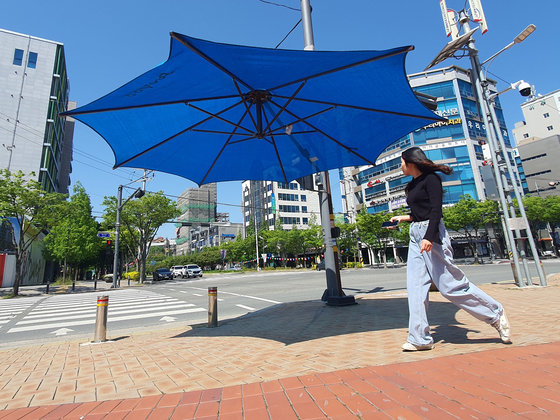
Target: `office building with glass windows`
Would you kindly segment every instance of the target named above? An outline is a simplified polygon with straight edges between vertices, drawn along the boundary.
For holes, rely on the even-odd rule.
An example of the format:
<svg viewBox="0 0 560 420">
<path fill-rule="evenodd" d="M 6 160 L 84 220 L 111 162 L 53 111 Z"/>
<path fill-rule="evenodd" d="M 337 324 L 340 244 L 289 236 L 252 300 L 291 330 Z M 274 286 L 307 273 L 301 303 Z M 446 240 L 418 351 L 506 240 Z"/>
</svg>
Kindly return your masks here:
<svg viewBox="0 0 560 420">
<path fill-rule="evenodd" d="M 33 172 L 45 191 L 67 193 L 70 183 L 73 135 L 73 120 L 67 119 L 58 115 L 76 104 L 68 104 L 69 88 L 63 44 L 56 42 L 0 29 L 0 93 L 0 167 L 14 171 L 20 170 L 26 174 Z"/>
<path fill-rule="evenodd" d="M 400 156 L 403 150 L 412 146 L 420 146 L 429 158 L 435 162 L 448 165 L 453 168 L 453 174 L 443 177 L 444 205 L 450 205 L 459 201 L 462 196 L 468 194 L 476 200 L 484 200 L 494 180 L 491 172 L 485 171 L 485 166 L 492 164 L 482 148 L 486 143 L 486 131 L 475 94 L 469 71 L 455 66 L 408 75 L 409 81 L 414 90 L 437 98 L 437 114 L 447 118 L 447 121 L 433 123 L 412 132 L 387 147 L 377 159 L 374 166 L 365 166 L 340 169 L 340 181 L 342 197 L 342 207 L 349 222 L 354 222 L 357 214 L 365 208 L 369 213 L 392 211 L 407 205 L 404 190 L 411 177 L 404 176 L 400 168 Z M 507 146 L 510 159 L 515 160 L 499 101 L 497 97 L 495 106 L 501 132 Z M 491 82 L 491 90 L 495 91 L 495 83 Z"/>
</svg>

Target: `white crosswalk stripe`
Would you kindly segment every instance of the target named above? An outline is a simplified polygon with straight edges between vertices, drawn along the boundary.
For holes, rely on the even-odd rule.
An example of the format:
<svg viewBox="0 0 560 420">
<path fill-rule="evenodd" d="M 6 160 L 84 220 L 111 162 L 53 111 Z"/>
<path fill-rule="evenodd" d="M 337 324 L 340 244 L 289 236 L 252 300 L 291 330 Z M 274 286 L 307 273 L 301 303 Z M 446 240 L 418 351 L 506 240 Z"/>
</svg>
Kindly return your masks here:
<svg viewBox="0 0 560 420">
<path fill-rule="evenodd" d="M 0 328 L 2 328 L 3 324 L 7 324 L 12 319 L 24 312 L 29 308 L 34 305 L 43 298 L 41 297 L 31 297 L 33 298 L 19 299 L 2 299 L 0 306 Z"/>
<path fill-rule="evenodd" d="M 53 296 L 44 299 L 20 320 L 10 327 L 6 333 L 13 333 L 40 330 L 48 330 L 82 325 L 95 324 L 97 311 L 97 298 L 101 293 L 92 294 Z M 136 319 L 159 318 L 172 315 L 181 315 L 206 311 L 207 309 L 199 307 L 179 299 L 144 290 L 128 290 L 105 291 L 101 294 L 109 296 L 109 306 L 107 320 L 108 324 Z M 0 317 L 2 313 L 14 314 L 8 310 L 19 310 L 18 315 L 37 303 L 36 300 L 24 306 L 10 308 L 0 305 Z M 10 321 L 14 316 L 12 315 L 6 322 Z"/>
</svg>

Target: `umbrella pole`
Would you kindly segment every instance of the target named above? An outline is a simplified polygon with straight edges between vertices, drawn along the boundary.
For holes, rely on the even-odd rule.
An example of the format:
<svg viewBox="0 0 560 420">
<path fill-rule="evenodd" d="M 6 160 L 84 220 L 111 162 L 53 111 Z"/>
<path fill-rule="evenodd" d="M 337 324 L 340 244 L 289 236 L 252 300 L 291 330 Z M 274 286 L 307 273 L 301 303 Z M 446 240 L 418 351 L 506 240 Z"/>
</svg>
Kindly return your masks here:
<svg viewBox="0 0 560 420">
<path fill-rule="evenodd" d="M 318 173 L 319 195 L 321 222 L 325 252 L 324 257 L 327 282 L 327 288 L 324 293 L 322 300 L 326 301 L 328 305 L 337 306 L 342 306 L 356 304 L 354 296 L 345 296 L 341 284 L 340 271 L 336 241 L 332 239 L 331 228 L 334 228 L 334 217 L 330 186 L 329 174 L 325 171 Z M 311 20 L 311 9 L 309 0 L 301 0 L 302 23 L 304 38 L 304 50 L 314 50 L 314 45 L 313 32 Z"/>
<path fill-rule="evenodd" d="M 318 173 L 319 182 L 318 182 L 321 222 L 325 251 L 324 255 L 327 284 L 327 288 L 323 296 L 322 300 L 326 301 L 327 305 L 334 306 L 343 306 L 355 304 L 354 296 L 346 296 L 342 289 L 338 256 L 338 251 L 336 243 L 336 239 L 333 238 L 332 233 L 334 227 L 334 215 L 332 202 L 329 175 L 327 171 Z"/>
</svg>

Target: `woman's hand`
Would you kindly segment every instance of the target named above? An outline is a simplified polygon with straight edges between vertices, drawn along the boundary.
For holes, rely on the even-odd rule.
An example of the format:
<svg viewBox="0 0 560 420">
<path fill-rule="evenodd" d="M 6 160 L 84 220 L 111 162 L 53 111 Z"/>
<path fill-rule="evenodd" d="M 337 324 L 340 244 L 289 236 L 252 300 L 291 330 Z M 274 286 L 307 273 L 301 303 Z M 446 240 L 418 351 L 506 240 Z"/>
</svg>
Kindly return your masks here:
<svg viewBox="0 0 560 420">
<path fill-rule="evenodd" d="M 409 215 L 400 215 L 398 216 L 394 216 L 389 220 L 392 222 L 396 221 L 400 223 L 401 222 L 411 222 L 412 220 L 411 216 Z"/>
<path fill-rule="evenodd" d="M 431 241 L 424 239 L 421 242 L 420 247 L 420 251 L 421 253 L 425 251 L 428 252 L 429 252 L 433 249 L 432 248 L 433 245 Z"/>
</svg>

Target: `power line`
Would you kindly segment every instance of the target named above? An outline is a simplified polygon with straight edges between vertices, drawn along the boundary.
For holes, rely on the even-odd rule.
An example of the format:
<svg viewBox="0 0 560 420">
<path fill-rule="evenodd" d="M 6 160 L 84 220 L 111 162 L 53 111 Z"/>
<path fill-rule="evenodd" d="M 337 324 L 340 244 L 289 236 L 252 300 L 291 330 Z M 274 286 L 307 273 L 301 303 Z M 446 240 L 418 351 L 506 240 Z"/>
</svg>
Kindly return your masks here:
<svg viewBox="0 0 560 420">
<path fill-rule="evenodd" d="M 24 123 L 17 121 L 17 128 L 27 132 L 35 136 L 40 139 L 41 143 L 37 143 L 30 139 L 20 135 L 17 137 L 21 137 L 36 144 L 44 145 L 42 142 L 44 137 L 44 133 Z M 101 159 L 76 147 L 73 144 L 72 149 L 73 151 L 99 163 L 108 165 L 113 166 L 111 162 Z M 8 118 L 15 120 L 15 118 L 8 115 L 4 113 L 0 112 L 0 114 Z M 124 168 L 119 168 L 124 172 L 129 172 Z M 131 176 L 135 171 L 130 171 Z M 5 129 L 9 131 L 13 131 L 14 130 Z"/>
<path fill-rule="evenodd" d="M 298 11 L 298 12 L 301 11 L 300 9 L 289 6 L 283 4 L 277 3 L 271 1 L 265 0 L 257 0 L 263 3 L 280 7 L 283 7 L 291 10 Z"/>
<path fill-rule="evenodd" d="M 298 21 L 286 35 L 275 47 L 276 50 L 287 38 L 296 28 L 301 22 L 303 20 L 299 19 Z"/>
</svg>

